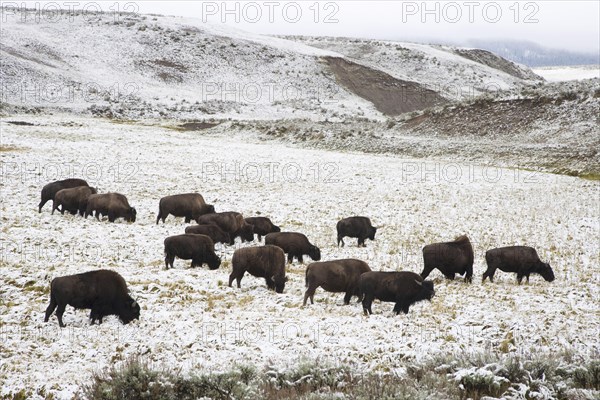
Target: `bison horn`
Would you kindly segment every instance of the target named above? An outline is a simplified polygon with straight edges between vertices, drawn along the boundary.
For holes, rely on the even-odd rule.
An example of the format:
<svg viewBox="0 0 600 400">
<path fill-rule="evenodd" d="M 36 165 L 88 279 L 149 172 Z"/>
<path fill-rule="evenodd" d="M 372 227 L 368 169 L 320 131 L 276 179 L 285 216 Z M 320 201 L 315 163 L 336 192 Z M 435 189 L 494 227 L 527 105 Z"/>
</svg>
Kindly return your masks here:
<svg viewBox="0 0 600 400">
<path fill-rule="evenodd" d="M 415 279 L 415 284 L 416 282 L 419 286 L 423 286 L 422 282 L 419 281 Z"/>
</svg>

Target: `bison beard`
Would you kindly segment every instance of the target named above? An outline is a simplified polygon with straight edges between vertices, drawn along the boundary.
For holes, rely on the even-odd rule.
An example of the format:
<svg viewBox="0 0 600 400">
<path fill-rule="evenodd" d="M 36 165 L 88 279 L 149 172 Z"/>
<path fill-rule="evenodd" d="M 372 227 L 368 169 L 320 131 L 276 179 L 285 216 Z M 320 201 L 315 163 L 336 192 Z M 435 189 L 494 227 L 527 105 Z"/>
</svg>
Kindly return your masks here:
<svg viewBox="0 0 600 400">
<path fill-rule="evenodd" d="M 48 321 L 55 309 L 60 328 L 65 326 L 62 319 L 66 306 L 70 305 L 77 309 L 91 309 L 90 316 L 92 326 L 97 320 L 100 325 L 104 316 L 117 315 L 124 325 L 135 319 L 139 319 L 140 308 L 136 301 L 130 297 L 125 280 L 116 272 L 109 270 L 98 270 L 79 274 L 55 278 L 51 283 L 50 303 L 46 310 L 44 322 Z"/>
<path fill-rule="evenodd" d="M 399 272 L 368 272 L 361 275 L 360 282 L 360 292 L 364 296 L 362 303 L 365 316 L 372 313 L 371 306 L 374 299 L 378 299 L 385 302 L 394 302 L 395 304 L 393 311 L 398 315 L 401 311 L 407 314 L 411 305 L 422 300 L 431 300 L 435 293 L 432 281 L 425 281 L 416 273 L 405 271 Z"/>
</svg>

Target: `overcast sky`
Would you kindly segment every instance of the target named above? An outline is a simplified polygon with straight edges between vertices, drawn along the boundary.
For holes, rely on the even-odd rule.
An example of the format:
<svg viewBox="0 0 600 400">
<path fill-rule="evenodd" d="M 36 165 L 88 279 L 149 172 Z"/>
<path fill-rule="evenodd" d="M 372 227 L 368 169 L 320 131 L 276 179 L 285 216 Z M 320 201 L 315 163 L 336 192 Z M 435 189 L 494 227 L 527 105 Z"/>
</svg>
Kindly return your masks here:
<svg viewBox="0 0 600 400">
<path fill-rule="evenodd" d="M 470 39 L 504 39 L 532 41 L 547 47 L 598 53 L 600 46 L 600 2 L 596 0 L 584 1 L 405 1 L 266 1 L 172 1 L 98 2 L 106 12 L 118 2 L 120 7 L 144 13 L 154 13 L 198 18 L 211 23 L 232 25 L 237 28 L 258 33 L 339 36 L 437 42 L 464 42 Z M 25 2 L 30 6 L 37 3 L 42 6 L 47 3 L 69 4 L 60 2 Z M 78 7 L 83 7 L 91 2 L 80 1 Z"/>
</svg>

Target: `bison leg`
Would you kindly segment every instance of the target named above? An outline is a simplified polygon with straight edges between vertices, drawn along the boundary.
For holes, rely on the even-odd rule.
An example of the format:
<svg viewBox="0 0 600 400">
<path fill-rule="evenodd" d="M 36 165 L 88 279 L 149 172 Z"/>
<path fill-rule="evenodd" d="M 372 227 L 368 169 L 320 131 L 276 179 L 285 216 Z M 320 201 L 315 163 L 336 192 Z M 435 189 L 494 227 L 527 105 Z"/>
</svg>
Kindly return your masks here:
<svg viewBox="0 0 600 400">
<path fill-rule="evenodd" d="M 446 272 L 448 273 L 444 273 L 445 277 L 450 280 L 454 280 L 456 274 L 452 272 Z"/>
<path fill-rule="evenodd" d="M 41 199 L 43 200 L 39 203 L 38 208 L 39 209 L 38 212 L 41 213 L 41 210 L 43 206 L 44 206 L 47 201 L 48 200 Z"/>
<path fill-rule="evenodd" d="M 172 269 L 175 257 L 174 255 L 169 255 L 169 254 L 165 256 L 165 264 L 167 271 L 169 268 L 169 264 Z"/>
<path fill-rule="evenodd" d="M 314 295 L 316 290 L 318 286 L 314 286 L 312 285 L 308 287 L 305 293 L 303 302 L 303 306 L 306 306 L 307 302 L 307 301 L 310 297 L 311 303 L 312 304 L 314 304 Z"/>
<path fill-rule="evenodd" d="M 58 203 L 55 201 L 53 201 L 51 215 L 53 215 L 55 210 L 58 209 Z"/>
<path fill-rule="evenodd" d="M 53 296 L 51 296 L 50 303 L 46 310 L 45 315 L 44 322 L 48 322 L 49 318 L 57 307 L 57 303 Z"/>
<path fill-rule="evenodd" d="M 298 256 L 297 254 L 297 258 L 299 262 L 299 263 L 303 264 L 303 254 L 299 254 Z"/>
<path fill-rule="evenodd" d="M 99 222 L 100 220 L 100 213 L 97 209 L 95 212 L 95 217 Z"/>
<path fill-rule="evenodd" d="M 347 291 L 344 297 L 344 305 L 349 305 L 351 298 L 354 292 L 353 290 L 348 290 L 350 291 Z"/>
<path fill-rule="evenodd" d="M 530 275 L 528 272 L 526 275 L 527 284 L 529 284 L 529 279 Z"/>
<path fill-rule="evenodd" d="M 262 236 L 259 234 L 257 234 L 258 241 L 261 242 L 262 240 Z"/>
<path fill-rule="evenodd" d="M 190 223 L 191 221 L 191 217 L 189 216 L 185 216 L 185 223 Z"/>
<path fill-rule="evenodd" d="M 268 288 L 270 290 L 275 290 L 275 284 L 271 276 L 265 276 L 265 280 Z"/>
<path fill-rule="evenodd" d="M 472 266 L 467 268 L 465 276 L 465 282 L 469 283 L 473 283 L 472 282 L 473 271 Z"/>
<path fill-rule="evenodd" d="M 397 316 L 401 311 L 405 314 L 408 314 L 410 304 L 400 302 L 396 302 L 396 303 L 393 310 L 396 314 Z"/>
<path fill-rule="evenodd" d="M 116 218 L 116 215 L 111 211 L 109 211 L 108 214 L 108 219 L 110 223 L 115 222 Z"/>
<path fill-rule="evenodd" d="M 290 265 L 293 261 L 293 257 L 292 253 L 288 253 L 288 262 Z"/>
<path fill-rule="evenodd" d="M 66 326 L 63 322 L 62 318 L 65 311 L 66 305 L 67 304 L 59 304 L 57 309 L 56 314 L 59 324 L 60 327 L 62 328 Z"/>
<path fill-rule="evenodd" d="M 489 278 L 490 282 L 493 282 L 494 276 L 496 269 L 497 268 L 488 267 L 488 268 L 484 273 L 482 278 L 482 282 L 484 282 L 486 278 Z"/>
<path fill-rule="evenodd" d="M 358 243 L 357 242 L 358 247 L 366 247 L 365 242 L 365 240 L 366 238 L 359 237 L 357 241 Z"/>
<path fill-rule="evenodd" d="M 343 240 L 343 236 L 339 235 L 337 237 L 337 244 L 339 248 L 340 244 L 341 241 L 342 246 L 343 248 L 345 245 L 345 244 Z"/>
<path fill-rule="evenodd" d="M 236 272 L 232 272 L 229 277 L 229 287 L 232 287 L 232 284 L 235 279 L 237 279 L 237 287 L 240 288 L 241 288 L 241 280 L 243 276 L 243 272 L 241 276 L 236 276 Z"/>
<path fill-rule="evenodd" d="M 369 294 L 365 295 L 362 301 L 363 311 L 365 315 L 372 314 L 371 306 L 374 299 L 374 296 L 372 295 L 367 295 Z"/>
<path fill-rule="evenodd" d="M 157 216 L 156 223 L 158 225 L 160 220 L 162 216 L 160 210 Z M 163 218 L 163 222 L 164 224 L 164 220 Z"/>
<path fill-rule="evenodd" d="M 434 268 L 433 267 L 425 266 L 421 274 L 420 274 L 423 279 L 426 279 L 430 273 L 431 273 Z"/>
</svg>

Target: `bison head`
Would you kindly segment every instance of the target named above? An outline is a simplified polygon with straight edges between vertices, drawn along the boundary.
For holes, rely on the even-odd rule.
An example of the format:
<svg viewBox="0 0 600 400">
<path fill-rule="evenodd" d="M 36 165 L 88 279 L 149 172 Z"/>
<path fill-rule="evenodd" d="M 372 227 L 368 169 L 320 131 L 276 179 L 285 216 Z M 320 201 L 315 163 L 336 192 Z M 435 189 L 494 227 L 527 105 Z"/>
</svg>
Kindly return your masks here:
<svg viewBox="0 0 600 400">
<path fill-rule="evenodd" d="M 135 222 L 136 220 L 136 218 L 137 212 L 135 208 L 131 207 L 129 210 L 129 211 L 125 217 L 125 220 L 128 222 Z"/>
<path fill-rule="evenodd" d="M 553 271 L 549 264 L 550 263 L 544 263 L 542 267 L 540 268 L 539 272 L 542 277 L 548 282 L 552 282 L 555 278 Z"/>
<path fill-rule="evenodd" d="M 308 255 L 310 256 L 312 260 L 317 261 L 319 261 L 321 258 L 321 253 L 319 248 L 313 245 L 311 245 Z"/>
<path fill-rule="evenodd" d="M 418 294 L 418 300 L 431 300 L 431 299 L 435 294 L 433 281 L 429 280 L 422 281 L 415 280 L 416 283 L 420 286 L 420 290 Z"/>
<path fill-rule="evenodd" d="M 273 225 L 272 231 L 275 232 L 281 232 L 281 228 L 279 226 Z"/>
<path fill-rule="evenodd" d="M 140 307 L 138 303 L 130 297 L 121 308 L 119 314 L 119 318 L 123 324 L 127 324 L 135 319 L 139 319 L 140 311 Z"/>
<path fill-rule="evenodd" d="M 375 236 L 377 229 L 377 227 L 371 227 L 368 238 L 371 240 L 375 240 Z"/>
<path fill-rule="evenodd" d="M 274 282 L 275 284 L 275 288 L 274 286 L 275 292 L 280 294 L 284 292 L 283 291 L 285 286 L 285 284 L 288 280 L 288 278 L 287 277 L 284 277 L 280 278 L 276 278 Z"/>
<path fill-rule="evenodd" d="M 96 194 L 98 193 L 98 189 L 93 187 L 90 187 L 90 191 L 91 193 L 89 194 Z"/>
<path fill-rule="evenodd" d="M 214 270 L 218 269 L 221 263 L 221 259 L 215 254 L 211 256 L 210 256 L 208 261 L 207 263 L 209 267 L 210 270 Z"/>
<path fill-rule="evenodd" d="M 243 242 L 244 241 L 250 242 L 254 240 L 254 225 L 248 224 L 249 223 L 244 223 L 244 224 L 240 229 L 240 230 L 239 234 Z"/>
</svg>

